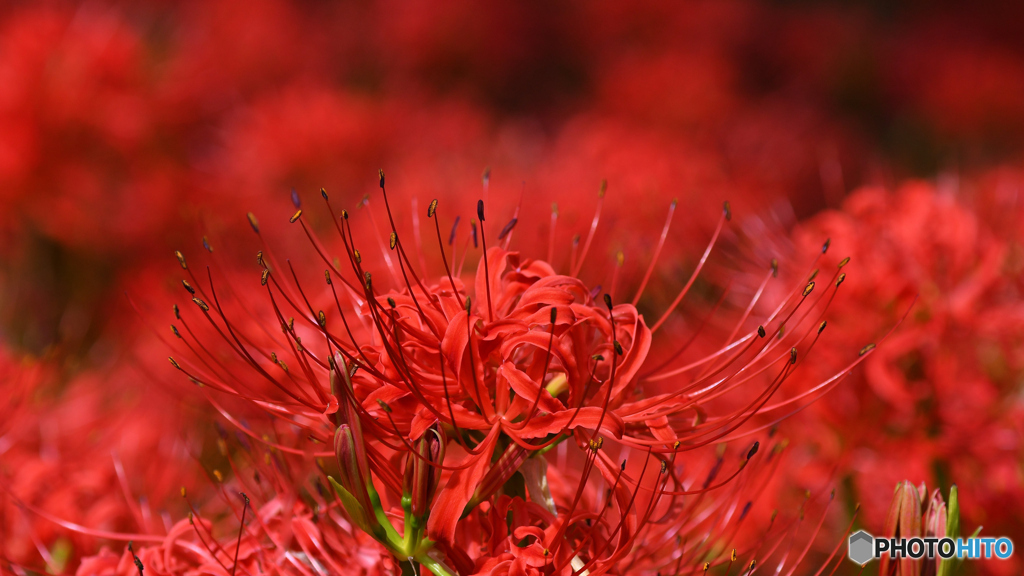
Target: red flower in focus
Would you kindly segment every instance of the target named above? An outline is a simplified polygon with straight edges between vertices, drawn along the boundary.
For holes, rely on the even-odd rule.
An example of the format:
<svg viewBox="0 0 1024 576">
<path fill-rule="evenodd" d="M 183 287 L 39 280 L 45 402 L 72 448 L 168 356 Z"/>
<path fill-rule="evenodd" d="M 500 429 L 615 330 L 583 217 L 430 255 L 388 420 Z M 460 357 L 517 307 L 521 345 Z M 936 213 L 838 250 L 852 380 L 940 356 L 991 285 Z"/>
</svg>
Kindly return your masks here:
<svg viewBox="0 0 1024 576">
<path fill-rule="evenodd" d="M 726 204 L 711 242 L 686 286 L 650 326 L 636 307 L 655 265 L 660 246 L 632 302 L 617 304 L 571 275 L 557 274 L 549 264 L 509 250 L 517 219 L 500 229 L 487 223 L 482 200 L 468 229 L 452 229 L 450 260 L 435 201 L 426 212 L 441 252 L 440 280 L 424 278 L 418 239 L 399 231 L 384 192 L 389 239 L 377 238 L 385 272 L 370 270 L 373 235 L 362 235 L 346 210 L 332 220 L 340 239 L 340 259 L 316 238 L 299 209 L 290 220 L 302 227 L 325 265 L 320 289 L 312 290 L 292 262 L 280 260 L 266 247 L 258 254 L 261 287 L 256 293 L 214 282 L 212 272 L 197 277 L 182 253 L 177 254 L 198 316 L 175 308 L 175 335 L 184 354 L 170 358 L 238 430 L 252 440 L 292 454 L 336 455 L 338 465 L 322 464 L 350 522 L 382 545 L 398 563 L 421 564 L 437 574 L 533 574 L 700 569 L 703 563 L 729 562 L 718 548 L 732 538 L 753 503 L 752 491 L 773 464 L 746 469 L 759 444 L 740 449 L 738 466 L 728 466 L 724 444 L 711 464 L 696 455 L 742 434 L 737 431 L 754 418 L 764 425 L 746 428 L 745 437 L 769 427 L 804 397 L 771 403 L 775 391 L 794 374 L 825 328 L 820 317 L 841 281 L 815 292 L 815 282 L 802 283 L 757 327 L 749 315 L 760 291 L 739 318 L 725 348 L 695 358 L 687 345 L 667 345 L 661 358 L 650 355 L 655 332 L 680 323 L 672 314 L 695 281 L 731 214 Z M 462 280 L 466 251 L 481 250 L 471 293 Z M 569 268 L 579 270 L 591 250 L 592 232 L 574 248 Z M 807 393 L 807 398 L 829 388 L 869 353 Z M 773 554 L 753 546 L 743 553 L 756 563 Z M 273 319 L 272 329 L 258 320 L 259 300 Z M 260 427 L 281 435 L 277 440 L 256 431 Z M 250 214 L 252 228 L 262 237 L 258 221 Z M 324 452 L 315 445 L 333 444 L 334 452 Z"/>
</svg>

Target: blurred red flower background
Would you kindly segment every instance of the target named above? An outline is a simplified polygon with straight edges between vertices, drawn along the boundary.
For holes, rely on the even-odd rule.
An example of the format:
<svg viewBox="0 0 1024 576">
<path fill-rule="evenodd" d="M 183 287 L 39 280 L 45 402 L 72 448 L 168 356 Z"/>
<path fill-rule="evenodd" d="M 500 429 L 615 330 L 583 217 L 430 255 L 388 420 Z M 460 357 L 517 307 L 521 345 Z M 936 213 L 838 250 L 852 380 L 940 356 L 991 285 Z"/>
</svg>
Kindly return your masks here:
<svg viewBox="0 0 1024 576">
<path fill-rule="evenodd" d="M 727 389 L 772 385 L 773 371 L 748 376 L 729 354 L 758 342 L 758 322 L 766 323 L 769 352 L 800 351 L 777 389 L 723 444 L 650 461 L 689 479 L 666 492 L 696 490 L 732 473 L 755 439 L 763 444 L 757 465 L 683 511 L 657 506 L 658 485 L 637 445 L 597 451 L 597 431 L 581 432 L 546 457 L 543 500 L 535 465 L 498 461 L 513 439 L 457 433 L 463 414 L 439 415 L 434 430 L 450 441 L 448 454 L 414 453 L 425 435 L 403 413 L 395 438 L 365 422 L 380 461 L 371 466 L 391 518 L 401 525 L 402 470 L 431 457 L 444 486 L 502 486 L 471 501 L 439 547 L 416 558 L 467 574 L 691 573 L 766 570 L 815 575 L 822 566 L 853 574 L 839 546 L 853 526 L 880 533 L 897 483 L 958 490 L 963 529 L 1024 541 L 1024 124 L 1024 6 L 1016 2 L 860 2 L 750 0 L 604 3 L 189 0 L 181 2 L 13 2 L 0 6 L 0 373 L 0 572 L 134 575 L 136 556 L 149 574 L 297 573 L 407 574 L 393 542 L 366 532 L 325 480 L 339 474 L 332 443 L 346 404 L 276 422 L 265 389 L 239 387 L 232 399 L 195 386 L 165 359 L 186 349 L 226 386 L 248 381 L 224 355 L 258 342 L 281 342 L 276 325 L 303 311 L 287 311 L 265 334 L 200 349 L 217 331 L 178 322 L 195 289 L 223 281 L 246 331 L 261 325 L 255 250 L 277 255 L 273 282 L 293 263 L 304 288 L 330 264 L 287 217 L 302 208 L 301 225 L 322 238 L 334 233 L 341 207 L 353 215 L 347 229 L 384 297 L 389 289 L 460 302 L 469 294 L 484 327 L 476 242 L 502 247 L 507 222 L 511 236 L 508 293 L 562 273 L 580 284 L 572 305 L 582 324 L 643 316 L 644 329 L 619 336 L 627 350 L 657 321 L 649 362 L 630 383 L 631 397 L 606 402 L 601 415 L 722 375 Z M 756 395 L 708 391 L 699 400 L 622 426 L 670 444 L 741 414 Z M 338 306 L 360 311 L 352 355 L 391 338 L 351 269 L 341 238 L 327 248 L 351 277 Z M 387 367 L 352 375 L 359 418 L 385 417 L 366 389 L 416 373 L 377 349 Z M 530 367 L 545 411 L 598 402 L 537 363 Z M 496 453 L 493 472 L 469 483 L 458 469 L 482 448 Z M 1018 555 L 1006 561 L 967 562 L 963 574 L 1018 574 L 1024 567 Z M 560 515 L 575 499 L 595 513 L 579 536 Z M 816 289 L 793 322 L 780 320 L 814 268 Z M 589 351 L 612 359 L 613 325 L 586 336 Z M 312 347 L 325 386 L 340 344 Z M 549 324 L 511 306 L 502 313 L 547 336 Z M 404 396 L 394 410 L 427 409 L 426 398 Z M 387 174 L 392 223 L 377 184 L 381 166 Z M 458 521 L 459 539 L 486 534 L 460 552 L 451 539 Z M 185 276 L 173 257 L 177 249 L 196 262 Z M 600 490 L 586 482 L 587 465 L 600 469 Z M 403 265 L 431 277 L 402 283 Z M 485 408 L 471 390 L 455 404 Z M 389 251 L 392 229 L 408 257 Z M 615 315 L 602 306 L 602 291 L 615 299 Z M 339 213 L 321 208 L 321 187 Z M 615 561 L 591 564 L 585 550 Z M 613 508 L 608 494 L 629 488 Z M 495 379 L 481 358 L 481 378 Z"/>
</svg>

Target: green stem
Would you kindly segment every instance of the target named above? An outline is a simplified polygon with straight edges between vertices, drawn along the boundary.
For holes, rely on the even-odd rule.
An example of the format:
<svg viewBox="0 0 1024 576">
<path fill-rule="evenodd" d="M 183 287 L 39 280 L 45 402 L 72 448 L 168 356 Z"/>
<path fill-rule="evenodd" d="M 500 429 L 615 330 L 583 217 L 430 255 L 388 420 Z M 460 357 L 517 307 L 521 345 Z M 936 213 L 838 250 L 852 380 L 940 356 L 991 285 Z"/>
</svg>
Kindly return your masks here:
<svg viewBox="0 0 1024 576">
<path fill-rule="evenodd" d="M 447 566 L 443 562 L 433 559 L 425 553 L 417 556 L 415 560 L 432 571 L 437 576 L 458 576 L 458 573 Z"/>
</svg>

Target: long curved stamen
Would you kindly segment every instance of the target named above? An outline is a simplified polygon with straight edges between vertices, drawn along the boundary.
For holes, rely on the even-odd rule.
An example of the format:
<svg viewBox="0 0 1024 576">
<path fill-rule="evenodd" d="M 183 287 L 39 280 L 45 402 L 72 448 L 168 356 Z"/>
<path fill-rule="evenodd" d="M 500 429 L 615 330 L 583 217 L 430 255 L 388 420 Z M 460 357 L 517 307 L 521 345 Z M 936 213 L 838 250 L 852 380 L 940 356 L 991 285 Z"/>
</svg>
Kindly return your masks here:
<svg viewBox="0 0 1024 576">
<path fill-rule="evenodd" d="M 638 303 L 654 270 L 668 234 L 676 207 L 677 201 L 674 199 L 670 205 L 664 226 L 650 263 L 644 276 L 631 303 L 634 307 Z"/>
</svg>

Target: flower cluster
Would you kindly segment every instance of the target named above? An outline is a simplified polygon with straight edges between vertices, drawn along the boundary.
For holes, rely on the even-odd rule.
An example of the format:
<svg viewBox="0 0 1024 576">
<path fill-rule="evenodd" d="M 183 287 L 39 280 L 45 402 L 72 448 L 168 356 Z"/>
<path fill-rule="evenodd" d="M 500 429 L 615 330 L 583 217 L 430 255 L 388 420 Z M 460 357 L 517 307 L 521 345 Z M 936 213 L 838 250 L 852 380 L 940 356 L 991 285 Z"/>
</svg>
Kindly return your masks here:
<svg viewBox="0 0 1024 576">
<path fill-rule="evenodd" d="M 1024 311 L 1020 298 L 1019 238 L 1015 230 L 994 225 L 964 205 L 964 199 L 925 183 L 911 181 L 892 193 L 875 187 L 857 191 L 848 198 L 842 211 L 826 212 L 804 224 L 793 236 L 797 247 L 811 247 L 814 238 L 825 233 L 871 262 L 855 268 L 829 322 L 850 345 L 874 339 L 885 324 L 897 321 L 910 302 L 916 301 L 909 315 L 883 347 L 852 377 L 851 382 L 810 409 L 814 417 L 784 430 L 801 438 L 809 466 L 792 474 L 797 485 L 813 485 L 838 470 L 848 478 L 851 500 L 864 503 L 864 519 L 872 526 L 883 522 L 888 491 L 901 474 L 941 486 L 953 481 L 972 487 L 965 495 L 964 521 L 994 534 L 1018 534 L 1018 517 L 1024 506 L 1020 468 L 1022 427 L 1019 385 L 1024 369 L 1019 343 L 1024 336 Z M 809 369 L 823 375 L 843 360 L 824 349 L 812 359 Z M 1012 572 L 1014 560 L 999 564 Z"/>
<path fill-rule="evenodd" d="M 387 275 L 373 275 L 365 238 L 355 235 L 348 210 L 332 217 L 340 257 L 314 235 L 300 208 L 290 220 L 304 230 L 325 267 L 318 289 L 304 285 L 291 259 L 280 261 L 268 246 L 258 253 L 260 297 L 229 282 L 229 288 L 193 274 L 194 264 L 178 253 L 193 314 L 175 306 L 174 333 L 186 354 L 171 356 L 170 363 L 201 388 L 216 408 L 248 439 L 275 453 L 323 457 L 318 445 L 332 446 L 336 464 L 319 460 L 318 486 L 331 485 L 353 536 L 372 537 L 399 567 L 421 565 L 440 575 L 638 572 L 691 569 L 733 561 L 723 551 L 756 500 L 751 493 L 775 465 L 748 466 L 760 448 L 754 438 L 786 413 L 834 384 L 871 353 L 852 350 L 851 365 L 795 398 L 773 403 L 774 394 L 795 374 L 826 328 L 821 317 L 842 282 L 839 270 L 824 288 L 802 281 L 775 310 L 754 324 L 754 294 L 723 348 L 693 356 L 686 344 L 654 343 L 656 331 L 681 330 L 680 314 L 672 313 L 692 287 L 732 214 L 727 203 L 712 239 L 689 281 L 653 323 L 635 308 L 645 287 L 641 285 L 631 302 L 615 303 L 610 294 L 510 249 L 516 216 L 495 235 L 480 200 L 466 237 L 481 254 L 469 287 L 462 272 L 466 254 L 448 259 L 436 200 L 425 211 L 436 236 L 443 273 L 431 279 L 420 266 L 419 241 L 396 226 L 381 173 L 381 192 L 390 229 L 390 242 L 379 245 Z M 589 236 L 572 259 L 571 269 L 588 257 Z M 730 464 L 731 440 L 745 437 L 747 444 Z M 748 562 L 764 561 L 771 553 L 753 548 Z M 250 214 L 252 229 L 262 238 L 259 222 Z M 711 463 L 699 455 L 718 450 Z M 314 506 L 330 510 L 330 497 Z M 275 439 L 259 431 L 275 430 Z"/>
</svg>

